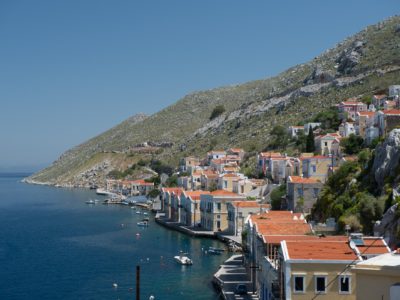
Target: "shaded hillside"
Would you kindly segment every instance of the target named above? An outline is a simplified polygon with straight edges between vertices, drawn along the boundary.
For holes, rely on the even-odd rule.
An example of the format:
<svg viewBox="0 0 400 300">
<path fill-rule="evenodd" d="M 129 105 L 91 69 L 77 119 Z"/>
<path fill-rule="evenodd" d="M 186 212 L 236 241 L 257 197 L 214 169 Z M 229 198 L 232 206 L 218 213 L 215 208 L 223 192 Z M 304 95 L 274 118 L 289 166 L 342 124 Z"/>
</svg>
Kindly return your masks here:
<svg viewBox="0 0 400 300">
<path fill-rule="evenodd" d="M 270 128 L 276 124 L 287 125 L 296 123 L 348 97 L 359 95 L 370 95 L 394 83 L 399 83 L 400 73 L 400 17 L 394 17 L 386 21 L 369 27 L 332 48 L 310 62 L 293 67 L 275 77 L 250 82 L 243 84 L 193 93 L 186 96 L 174 104 L 147 118 L 141 117 L 132 122 L 128 120 L 99 136 L 66 152 L 48 168 L 32 176 L 31 180 L 50 183 L 79 183 L 79 175 L 94 168 L 91 158 L 96 155 L 96 164 L 99 164 L 101 153 L 108 152 L 118 152 L 132 163 L 144 156 L 155 157 L 171 163 L 176 163 L 179 157 L 189 154 L 203 154 L 210 149 L 234 146 L 241 146 L 248 150 L 260 150 L 268 144 Z M 136 152 L 132 153 L 129 149 L 145 142 L 149 142 L 156 145 L 167 145 L 150 154 Z M 217 118 L 210 120 L 211 113 L 217 105 L 223 105 L 226 111 Z M 111 168 L 121 168 L 108 158 L 108 167 L 97 171 L 103 174 Z"/>
</svg>

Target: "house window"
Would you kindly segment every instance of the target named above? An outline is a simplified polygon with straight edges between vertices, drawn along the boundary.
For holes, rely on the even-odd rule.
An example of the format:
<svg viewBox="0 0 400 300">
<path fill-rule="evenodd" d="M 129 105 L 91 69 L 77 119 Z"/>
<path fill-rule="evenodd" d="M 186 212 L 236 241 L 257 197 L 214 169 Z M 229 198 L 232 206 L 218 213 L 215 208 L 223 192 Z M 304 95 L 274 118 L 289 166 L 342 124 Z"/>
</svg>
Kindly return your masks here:
<svg viewBox="0 0 400 300">
<path fill-rule="evenodd" d="M 228 184 L 227 181 L 224 181 L 224 188 L 227 188 Z"/>
<path fill-rule="evenodd" d="M 305 291 L 305 276 L 299 276 L 297 275 L 293 277 L 294 279 L 293 283 L 294 283 L 293 289 L 294 293 L 304 293 Z"/>
<path fill-rule="evenodd" d="M 217 219 L 220 219 L 220 215 L 217 215 Z"/>
<path fill-rule="evenodd" d="M 342 275 L 344 276 L 339 276 L 339 293 L 342 294 L 350 294 L 351 292 L 351 287 L 350 289 L 351 284 L 351 280 L 350 276 Z"/>
<path fill-rule="evenodd" d="M 299 196 L 299 197 L 303 197 L 303 189 L 301 188 L 297 188 L 297 192 Z"/>
<path fill-rule="evenodd" d="M 221 203 L 217 203 L 217 209 L 220 210 L 221 210 Z"/>
<path fill-rule="evenodd" d="M 322 293 L 326 293 L 326 276 L 315 276 L 315 293 L 319 293 L 318 294 Z"/>
<path fill-rule="evenodd" d="M 317 198 L 319 193 L 319 189 L 317 188 L 313 188 L 313 195 L 316 199 Z"/>
<path fill-rule="evenodd" d="M 312 165 L 312 170 L 315 174 L 316 170 L 316 165 Z"/>
</svg>

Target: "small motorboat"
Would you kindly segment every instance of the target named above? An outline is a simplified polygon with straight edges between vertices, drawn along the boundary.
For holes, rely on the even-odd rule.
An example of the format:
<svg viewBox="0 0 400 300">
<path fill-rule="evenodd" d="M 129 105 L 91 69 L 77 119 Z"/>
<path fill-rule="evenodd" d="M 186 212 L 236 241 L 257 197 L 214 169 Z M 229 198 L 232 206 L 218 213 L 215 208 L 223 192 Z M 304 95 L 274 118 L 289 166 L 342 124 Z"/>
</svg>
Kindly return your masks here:
<svg viewBox="0 0 400 300">
<path fill-rule="evenodd" d="M 191 259 L 188 257 L 184 255 L 187 255 L 187 253 L 183 253 L 183 251 L 180 251 L 180 254 L 178 256 L 174 256 L 174 259 L 179 263 L 183 265 L 192 265 L 193 263 Z"/>
<path fill-rule="evenodd" d="M 143 227 L 147 227 L 148 225 L 148 221 L 140 221 L 142 222 L 138 222 L 137 225 Z"/>
<path fill-rule="evenodd" d="M 88 204 L 96 204 L 96 201 L 92 199 L 87 200 L 85 203 Z"/>
<path fill-rule="evenodd" d="M 210 245 L 209 250 L 220 252 L 224 252 L 226 250 L 222 248 L 211 247 Z"/>
<path fill-rule="evenodd" d="M 216 255 L 221 255 L 222 252 L 214 249 L 211 249 L 211 246 L 206 252 L 206 253 Z"/>
</svg>

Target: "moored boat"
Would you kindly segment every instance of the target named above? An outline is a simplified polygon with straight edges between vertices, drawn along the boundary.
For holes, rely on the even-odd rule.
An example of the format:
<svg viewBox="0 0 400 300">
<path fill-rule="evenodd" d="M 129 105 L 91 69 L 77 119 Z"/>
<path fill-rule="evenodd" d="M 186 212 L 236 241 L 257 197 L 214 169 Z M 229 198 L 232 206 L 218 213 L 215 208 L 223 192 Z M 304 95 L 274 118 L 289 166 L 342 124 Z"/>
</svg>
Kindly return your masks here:
<svg viewBox="0 0 400 300">
<path fill-rule="evenodd" d="M 187 253 L 183 253 L 183 251 L 180 251 L 180 254 L 178 256 L 174 256 L 174 259 L 179 263 L 183 265 L 192 265 L 193 263 L 191 259 L 189 257 L 185 256 Z"/>
</svg>

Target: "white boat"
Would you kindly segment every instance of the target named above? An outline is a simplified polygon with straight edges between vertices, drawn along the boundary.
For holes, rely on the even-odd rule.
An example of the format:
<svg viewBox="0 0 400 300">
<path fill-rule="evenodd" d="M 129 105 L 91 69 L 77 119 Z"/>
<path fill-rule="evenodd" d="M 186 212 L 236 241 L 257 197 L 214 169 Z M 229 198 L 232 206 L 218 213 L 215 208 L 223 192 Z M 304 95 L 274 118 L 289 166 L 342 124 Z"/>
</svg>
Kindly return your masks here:
<svg viewBox="0 0 400 300">
<path fill-rule="evenodd" d="M 192 265 L 193 263 L 191 259 L 189 257 L 185 256 L 187 253 L 183 253 L 183 251 L 180 251 L 180 254 L 178 256 L 174 256 L 174 259 L 179 263 L 183 265 Z"/>
<path fill-rule="evenodd" d="M 138 222 L 137 225 L 141 227 L 147 227 L 148 226 L 148 222 L 146 221 L 140 221 L 142 222 Z"/>
<path fill-rule="evenodd" d="M 96 190 L 96 194 L 100 195 L 104 195 L 109 196 L 115 195 L 115 193 L 110 192 L 104 189 L 98 188 Z"/>
</svg>

